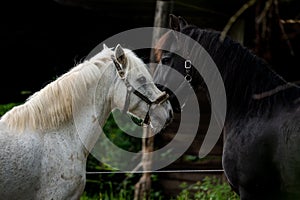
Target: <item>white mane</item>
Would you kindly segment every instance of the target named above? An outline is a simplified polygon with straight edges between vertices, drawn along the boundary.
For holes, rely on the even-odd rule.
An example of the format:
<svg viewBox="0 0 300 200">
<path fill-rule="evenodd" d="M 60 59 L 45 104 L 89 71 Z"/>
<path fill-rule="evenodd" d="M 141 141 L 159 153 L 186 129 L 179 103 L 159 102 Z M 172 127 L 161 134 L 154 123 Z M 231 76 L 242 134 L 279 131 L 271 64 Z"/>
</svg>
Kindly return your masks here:
<svg viewBox="0 0 300 200">
<path fill-rule="evenodd" d="M 4 115 L 1 119 L 10 129 L 20 131 L 24 130 L 27 127 L 34 129 L 44 130 L 60 126 L 63 123 L 69 120 L 72 116 L 72 100 L 84 98 L 88 87 L 87 86 L 97 81 L 100 76 L 101 71 L 100 68 L 108 62 L 113 52 L 109 49 L 105 49 L 97 55 L 97 59 L 93 59 L 90 61 L 86 61 L 74 67 L 69 71 L 34 94 L 23 104 L 15 107 Z M 97 61 L 97 65 L 93 64 Z"/>
</svg>

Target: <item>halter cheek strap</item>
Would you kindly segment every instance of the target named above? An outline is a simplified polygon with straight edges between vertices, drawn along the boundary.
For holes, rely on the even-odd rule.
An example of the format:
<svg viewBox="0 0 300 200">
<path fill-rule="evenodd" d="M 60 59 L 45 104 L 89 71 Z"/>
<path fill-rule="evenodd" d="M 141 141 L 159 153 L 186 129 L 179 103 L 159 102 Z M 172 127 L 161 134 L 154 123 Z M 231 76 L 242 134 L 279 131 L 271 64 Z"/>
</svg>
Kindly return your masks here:
<svg viewBox="0 0 300 200">
<path fill-rule="evenodd" d="M 185 77 L 186 81 L 190 83 L 192 80 L 192 74 L 191 76 L 192 67 L 191 60 L 185 60 L 184 66 L 185 70 Z"/>
<path fill-rule="evenodd" d="M 192 68 L 192 64 L 191 60 L 185 60 L 184 65 L 185 72 L 184 77 L 186 81 L 186 83 L 184 80 L 170 97 L 171 99 L 174 98 L 175 100 L 176 96 L 175 94 L 181 92 L 179 91 L 184 91 L 186 95 L 184 95 L 184 97 L 182 105 L 181 104 L 180 109 L 183 110 L 184 106 L 185 106 L 191 92 L 192 88 L 191 84 L 193 73 L 192 75 L 193 71 Z"/>
<path fill-rule="evenodd" d="M 148 104 L 148 110 L 144 119 L 140 125 L 144 124 L 149 125 L 151 121 L 150 116 L 150 109 L 153 103 L 154 104 L 161 104 L 165 102 L 168 98 L 169 97 L 166 93 L 154 101 L 152 101 L 147 97 L 143 94 L 134 88 L 129 82 L 125 76 L 125 73 L 121 66 L 121 64 L 116 60 L 114 56 L 111 57 L 116 68 L 120 78 L 123 80 L 127 89 L 126 97 L 124 107 L 122 112 L 125 114 L 126 114 L 129 109 L 130 99 L 131 94 L 133 93 L 146 103 Z"/>
</svg>

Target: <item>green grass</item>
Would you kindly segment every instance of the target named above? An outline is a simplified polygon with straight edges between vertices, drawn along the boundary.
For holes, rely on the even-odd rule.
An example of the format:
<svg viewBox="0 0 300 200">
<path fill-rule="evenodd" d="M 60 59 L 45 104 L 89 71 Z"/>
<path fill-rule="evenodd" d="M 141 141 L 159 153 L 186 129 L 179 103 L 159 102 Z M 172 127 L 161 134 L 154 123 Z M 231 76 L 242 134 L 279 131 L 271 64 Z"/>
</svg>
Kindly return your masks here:
<svg viewBox="0 0 300 200">
<path fill-rule="evenodd" d="M 230 186 L 225 182 L 223 182 L 219 179 L 215 177 L 205 177 L 202 181 L 196 182 L 198 183 L 188 185 L 187 183 L 183 182 L 180 186 L 182 189 L 180 193 L 175 197 L 171 198 L 171 200 L 240 200 L 239 196 L 231 190 Z M 93 196 L 88 196 L 86 192 L 82 196 L 80 200 L 130 200 L 134 199 L 134 188 L 127 186 L 120 190 L 119 193 L 113 192 L 117 190 L 115 190 L 112 183 L 110 183 L 110 190 L 107 190 L 98 194 L 94 194 Z M 150 200 L 164 200 L 168 199 L 162 195 L 162 191 L 157 191 L 159 192 L 152 191 L 150 195 Z M 132 186 L 136 183 L 132 183 L 131 182 Z"/>
<path fill-rule="evenodd" d="M 180 193 L 176 198 L 176 200 L 238 200 L 240 199 L 237 194 L 232 191 L 230 186 L 226 183 L 223 182 L 215 177 L 206 177 L 201 181 L 191 185 L 187 185 L 186 183 L 181 184 L 182 190 Z"/>
</svg>

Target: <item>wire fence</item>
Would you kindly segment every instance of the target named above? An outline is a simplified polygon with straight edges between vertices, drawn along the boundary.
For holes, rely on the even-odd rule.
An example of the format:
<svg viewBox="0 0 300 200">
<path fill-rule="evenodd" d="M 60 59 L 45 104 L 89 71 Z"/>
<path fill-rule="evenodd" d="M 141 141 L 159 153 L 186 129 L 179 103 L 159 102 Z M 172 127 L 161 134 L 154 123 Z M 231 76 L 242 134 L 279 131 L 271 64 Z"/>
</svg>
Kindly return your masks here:
<svg viewBox="0 0 300 200">
<path fill-rule="evenodd" d="M 222 169 L 209 169 L 207 170 L 168 170 L 150 171 L 144 171 L 146 170 L 138 171 L 105 171 L 91 172 L 87 172 L 85 173 L 89 175 L 94 174 L 108 174 L 112 173 L 119 174 L 123 174 L 130 173 L 134 174 L 151 173 L 220 173 L 225 171 Z"/>
</svg>

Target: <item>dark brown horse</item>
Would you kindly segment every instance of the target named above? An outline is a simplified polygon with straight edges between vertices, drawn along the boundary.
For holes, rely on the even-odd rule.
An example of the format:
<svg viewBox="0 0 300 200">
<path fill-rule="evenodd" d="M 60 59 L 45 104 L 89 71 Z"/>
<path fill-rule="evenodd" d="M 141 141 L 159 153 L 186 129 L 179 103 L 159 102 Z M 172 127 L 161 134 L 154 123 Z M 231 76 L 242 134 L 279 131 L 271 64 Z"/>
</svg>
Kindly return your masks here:
<svg viewBox="0 0 300 200">
<path fill-rule="evenodd" d="M 188 36 L 199 43 L 207 52 L 215 63 L 223 79 L 227 98 L 227 111 L 224 129 L 226 133 L 222 160 L 224 170 L 230 184 L 243 200 L 250 199 L 254 200 L 263 199 L 300 199 L 300 90 L 298 86 L 287 82 L 280 76 L 272 70 L 268 64 L 241 45 L 228 37 L 221 41 L 219 31 L 205 30 L 189 24 L 181 17 L 170 15 L 170 31 L 163 35 L 157 44 L 156 54 L 161 63 L 156 67 L 155 77 L 172 80 L 171 75 L 169 76 L 165 66 L 169 66 L 188 78 L 193 88 L 205 88 L 206 84 L 198 69 L 194 65 L 195 55 L 201 57 L 201 51 L 194 53 L 194 57 L 189 57 L 192 51 L 197 51 L 193 45 L 181 39 L 180 34 Z M 175 96 L 170 95 L 174 110 L 180 111 L 181 109 Z M 191 63 L 191 69 L 186 70 L 185 66 L 188 56 Z M 172 51 L 166 51 L 161 49 L 172 49 Z"/>
</svg>

